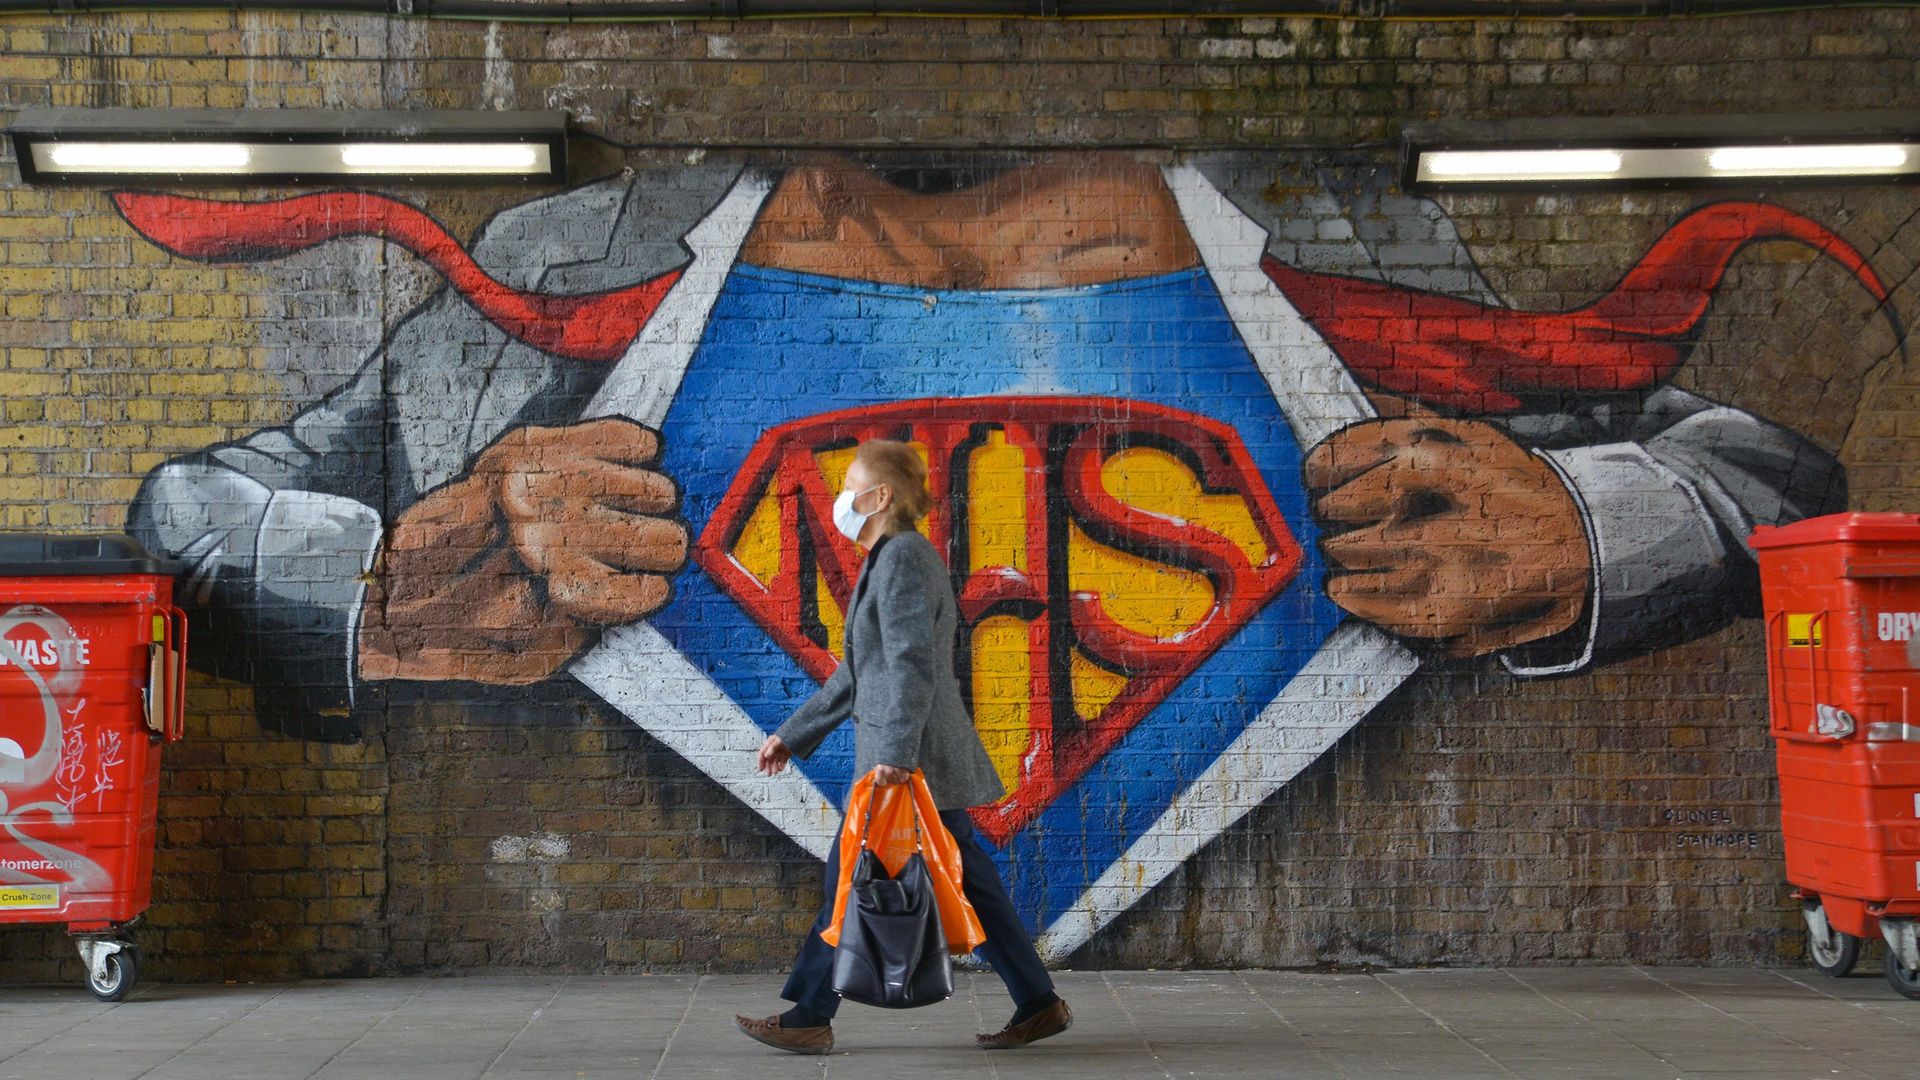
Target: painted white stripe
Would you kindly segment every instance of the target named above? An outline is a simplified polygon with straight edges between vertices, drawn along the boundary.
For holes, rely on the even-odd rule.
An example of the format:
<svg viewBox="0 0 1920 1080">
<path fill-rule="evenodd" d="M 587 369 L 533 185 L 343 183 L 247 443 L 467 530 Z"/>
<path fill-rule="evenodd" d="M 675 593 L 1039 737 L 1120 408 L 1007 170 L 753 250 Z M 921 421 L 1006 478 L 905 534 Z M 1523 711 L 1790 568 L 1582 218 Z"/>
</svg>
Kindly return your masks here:
<svg viewBox="0 0 1920 1080">
<path fill-rule="evenodd" d="M 1038 944 L 1049 959 L 1061 959 L 1139 899 L 1206 843 L 1277 791 L 1354 726 L 1418 666 L 1413 655 L 1373 626 L 1344 624 L 1221 756 L 1177 797 L 1149 830 L 1046 933 Z M 817 787 L 795 768 L 769 779 L 753 771 L 753 753 L 765 735 L 734 702 L 655 630 L 643 623 L 610 632 L 595 649 L 569 668 L 575 677 L 818 857 L 824 857 L 838 828 L 838 814 Z M 1189 166 L 1166 170 L 1190 230 L 1233 318 L 1303 446 L 1310 446 L 1341 427 L 1372 416 L 1369 404 L 1339 360 L 1258 267 L 1267 236 Z M 751 174 L 686 239 L 695 259 L 605 384 L 586 415 L 624 415 L 658 428 L 673 399 L 714 303 L 768 187 Z"/>
<path fill-rule="evenodd" d="M 838 813 L 818 788 L 795 767 L 769 779 L 754 771 L 755 752 L 766 735 L 726 693 L 649 625 L 640 623 L 607 633 L 594 649 L 570 666 L 570 673 L 649 733 L 716 781 L 817 857 L 824 859 L 838 826 Z M 772 184 L 761 172 L 752 169 L 741 176 L 713 212 L 685 236 L 692 260 L 600 389 L 582 419 L 621 415 L 657 429 L 662 425 L 702 337 L 715 302 Z"/>
<path fill-rule="evenodd" d="M 1417 669 L 1418 662 L 1412 653 L 1371 624 L 1347 622 L 1337 629 L 1324 646 L 1201 776 L 1177 796 L 1156 822 L 1071 907 L 1056 918 L 1035 945 L 1049 963 L 1063 960 L 1098 930 L 1134 904 L 1206 844 L 1265 801 L 1331 747 Z"/>
<path fill-rule="evenodd" d="M 1056 918 L 1036 944 L 1047 960 L 1060 961 L 1143 896 L 1201 848 L 1297 776 L 1416 670 L 1418 658 L 1375 626 L 1350 621 L 1342 625 L 1280 693 L 1213 763 L 1178 795 L 1158 819 L 1069 909 Z M 1306 450 L 1343 427 L 1374 417 L 1373 407 L 1338 356 L 1259 267 L 1270 237 L 1190 164 L 1163 168 L 1190 234 L 1233 322 L 1267 381 L 1300 446 Z"/>
<path fill-rule="evenodd" d="M 598 647 L 571 667 L 571 673 L 657 739 L 724 786 L 739 799 L 819 859 L 824 859 L 841 822 L 837 809 L 799 768 L 791 766 L 771 779 L 755 772 L 755 753 L 767 735 L 704 672 L 700 671 L 651 626 L 642 623 L 608 632 Z"/>
<path fill-rule="evenodd" d="M 760 170 L 745 171 L 716 208 L 687 234 L 683 241 L 692 254 L 692 260 L 599 389 L 581 419 L 622 415 L 658 430 L 679 389 L 692 356 L 701 341 L 714 304 L 759 211 L 771 189 L 770 180 Z"/>
<path fill-rule="evenodd" d="M 1266 380 L 1303 451 L 1342 428 L 1376 414 L 1342 360 L 1291 303 L 1260 266 L 1270 236 L 1191 165 L 1164 166 L 1163 173 L 1207 269 L 1233 322 Z"/>
</svg>

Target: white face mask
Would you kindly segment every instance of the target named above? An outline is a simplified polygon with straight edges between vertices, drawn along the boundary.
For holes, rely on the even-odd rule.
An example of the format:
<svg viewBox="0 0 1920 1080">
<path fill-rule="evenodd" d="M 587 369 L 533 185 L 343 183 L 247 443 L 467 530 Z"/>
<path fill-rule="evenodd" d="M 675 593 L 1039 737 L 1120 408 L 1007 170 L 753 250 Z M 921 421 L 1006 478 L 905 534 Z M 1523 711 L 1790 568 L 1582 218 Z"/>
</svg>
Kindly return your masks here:
<svg viewBox="0 0 1920 1080">
<path fill-rule="evenodd" d="M 836 529 L 850 540 L 857 542 L 867 522 L 872 517 L 872 512 L 865 513 L 855 510 L 853 503 L 859 497 L 885 485 L 875 485 L 859 492 L 843 491 L 837 496 L 833 508 L 833 519 Z"/>
</svg>

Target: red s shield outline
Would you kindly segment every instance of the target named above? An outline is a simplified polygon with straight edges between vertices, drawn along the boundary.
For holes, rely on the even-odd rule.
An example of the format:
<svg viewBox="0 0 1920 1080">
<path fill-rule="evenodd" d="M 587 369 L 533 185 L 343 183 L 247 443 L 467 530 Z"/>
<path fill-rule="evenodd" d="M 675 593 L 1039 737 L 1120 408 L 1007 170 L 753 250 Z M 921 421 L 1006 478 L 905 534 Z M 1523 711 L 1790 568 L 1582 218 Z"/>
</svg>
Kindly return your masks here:
<svg viewBox="0 0 1920 1080">
<path fill-rule="evenodd" d="M 1026 624 L 1031 728 L 1012 789 L 997 805 L 974 812 L 981 831 L 1003 844 L 1120 742 L 1131 728 L 1287 586 L 1302 564 L 1302 551 L 1235 429 L 1207 417 L 1139 400 L 1090 397 L 998 396 L 913 400 L 828 413 L 772 428 L 752 448 L 695 545 L 694 559 L 808 674 L 823 682 L 836 667 L 819 586 L 844 613 L 864 555 L 830 523 L 835 489 L 820 457 L 877 437 L 913 442 L 926 455 L 933 505 L 925 531 L 952 567 L 962 629 L 955 667 L 970 703 L 974 635 L 984 619 L 1009 615 Z M 1071 562 L 1088 543 L 1205 579 L 1212 601 L 1199 616 L 1157 634 L 1113 613 L 1100 593 L 1070 587 Z M 1144 448 L 1178 462 L 1206 495 L 1236 497 L 1259 537 L 1254 549 L 1204 524 L 1144 509 L 1114 494 L 1102 474 L 1116 455 Z M 967 493 L 974 453 L 992 435 L 1025 456 L 1023 565 L 973 564 Z M 753 515 L 770 497 L 778 508 L 779 570 L 766 579 L 747 568 L 734 554 Z M 1077 660 L 1125 681 L 1118 693 L 1085 716 L 1077 703 L 1070 675 Z"/>
</svg>

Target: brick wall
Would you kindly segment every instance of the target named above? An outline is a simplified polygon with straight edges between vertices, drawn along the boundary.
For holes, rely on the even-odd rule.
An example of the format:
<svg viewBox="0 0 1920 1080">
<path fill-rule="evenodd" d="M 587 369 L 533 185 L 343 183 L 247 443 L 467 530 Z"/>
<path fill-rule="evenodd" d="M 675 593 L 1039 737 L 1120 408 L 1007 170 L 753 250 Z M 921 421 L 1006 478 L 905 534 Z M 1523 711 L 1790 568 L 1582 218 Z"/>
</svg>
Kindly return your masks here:
<svg viewBox="0 0 1920 1080">
<path fill-rule="evenodd" d="M 1383 180 L 1406 119 L 1915 107 L 1916 15 L 1854 10 L 1684 22 L 1032 21 L 841 19 L 605 25 L 437 23 L 263 12 L 0 18 L 0 106 L 567 108 L 576 122 L 574 182 L 610 178 L 548 200 L 528 189 L 402 186 L 380 192 L 430 214 L 508 286 L 574 293 L 634 284 L 686 260 L 679 242 L 747 165 L 776 179 L 812 169 L 844 187 L 846 220 L 937 229 L 951 214 L 862 185 L 887 168 L 959 185 L 965 212 L 1022 226 L 990 252 L 1040 243 L 1048 228 L 1175 223 L 1161 251 L 1215 219 L 1098 195 L 1190 163 L 1274 238 L 1266 250 L 1293 266 L 1537 312 L 1570 311 L 1605 295 L 1707 197 L 1681 193 L 1403 197 Z M 233 978 L 512 968 L 582 971 L 782 966 L 810 918 L 819 876 L 806 834 L 791 839 L 707 775 L 719 757 L 672 747 L 709 714 L 669 683 L 655 695 L 690 718 L 641 721 L 572 677 L 506 680 L 496 659 L 454 676 L 383 680 L 360 668 L 350 713 L 333 669 L 303 664 L 329 647 L 256 593 L 220 593 L 200 610 L 216 623 L 189 699 L 188 739 L 166 751 L 154 906 L 140 935 L 156 977 Z M 1785 894 L 1758 622 L 1646 618 L 1646 635 L 1561 678 L 1512 676 L 1488 646 L 1434 655 L 1280 789 L 1222 828 L 1236 794 L 1188 809 L 1195 855 L 1139 862 L 1162 882 L 1105 909 L 1090 940 L 1064 955 L 1076 966 L 1794 961 L 1801 941 Z M 368 370 L 393 413 L 333 476 L 391 525 L 444 483 L 460 483 L 499 430 L 576 421 L 598 384 L 492 324 L 400 245 L 351 238 L 275 261 L 204 262 L 178 256 L 100 189 L 26 188 L 9 163 L 1 180 L 0 519 L 9 530 L 166 530 L 177 505 L 141 486 L 170 464 L 287 424 Z M 1838 492 L 1789 489 L 1796 456 L 1843 465 L 1850 509 L 1912 508 L 1916 484 L 1915 379 L 1879 306 L 1848 270 L 1799 246 L 1767 242 L 1733 258 L 1683 349 L 1673 386 L 1761 423 L 1672 452 L 1710 469 L 1770 430 L 1789 436 L 1775 487 L 1750 482 L 1733 517 L 1790 518 Z M 1089 841 L 1047 824 L 1015 841 L 1015 892 L 1056 916 L 1045 887 L 1125 848 L 1124 798 L 1165 762 L 1198 774 L 1214 751 L 1171 728 L 1076 782 Z M 1792 209 L 1858 250 L 1911 319 L 1920 236 L 1910 187 L 1722 191 L 1711 198 Z M 1676 443 L 1585 390 L 1528 407 L 1580 430 L 1439 402 L 1534 449 Z M 939 235 L 919 278 L 884 261 L 879 227 L 837 234 L 855 276 L 957 289 L 1031 284 L 1032 261 L 966 262 L 967 229 Z M 1228 726 L 1249 723 L 1277 664 L 1230 640 L 1185 708 Z M 1229 418 L 1256 455 L 1275 447 L 1275 419 L 1198 374 L 1199 338 L 1162 357 L 1181 410 Z M 73 978 L 78 967 L 59 933 L 16 928 L 0 934 L 8 979 Z M 1192 584 L 1172 570 L 1105 564 L 1112 592 L 1156 612 Z M 768 426 L 747 392 L 721 385 L 696 423 Z M 986 734 L 1017 783 L 1023 705 L 1001 701 Z M 1038 182 L 988 206 L 995 178 L 941 172 L 971 161 L 1015 178 L 1054 168 L 1061 199 Z M 1152 397 L 1136 356 L 1095 352 L 1093 373 Z M 985 712 L 1005 648 L 974 642 L 976 714 Z M 837 409 L 934 394 L 877 390 L 850 375 L 831 396 Z M 1511 492 L 1489 467 L 1466 470 L 1463 502 L 1492 506 Z M 807 687 L 797 666 L 750 703 L 769 714 Z M 784 672 L 793 659 L 763 638 L 732 637 L 730 648 Z M 275 593 L 316 609 L 352 572 Z M 1733 579 L 1699 604 L 1728 612 L 1752 602 L 1751 586 Z M 470 366 L 527 397 L 475 400 Z M 923 362 L 929 387 L 965 365 L 940 352 Z M 296 190 L 194 190 L 225 199 L 279 198 Z M 890 150 L 862 165 L 804 150 Z M 1678 571 L 1648 595 L 1686 596 L 1694 581 Z M 391 584 L 374 602 L 391 622 L 407 603 Z M 694 510 L 721 495 L 682 476 Z M 466 417 L 440 432 L 434 401 Z M 263 579 L 235 563 L 236 590 Z"/>
</svg>

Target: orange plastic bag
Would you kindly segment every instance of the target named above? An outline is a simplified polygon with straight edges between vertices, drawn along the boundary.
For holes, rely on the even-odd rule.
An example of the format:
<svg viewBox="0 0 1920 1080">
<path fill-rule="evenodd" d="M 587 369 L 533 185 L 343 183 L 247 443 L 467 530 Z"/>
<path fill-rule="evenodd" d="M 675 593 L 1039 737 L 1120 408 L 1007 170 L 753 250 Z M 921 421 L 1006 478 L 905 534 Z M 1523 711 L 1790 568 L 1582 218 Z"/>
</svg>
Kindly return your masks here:
<svg viewBox="0 0 1920 1080">
<path fill-rule="evenodd" d="M 910 783 L 875 788 L 871 772 L 857 780 L 851 790 L 840 839 L 839 877 L 831 923 L 821 935 L 826 944 L 837 946 L 850 892 L 850 886 L 871 804 L 871 824 L 866 846 L 875 852 L 889 873 L 897 875 L 916 848 L 916 810 L 921 850 L 934 884 L 936 903 L 950 953 L 969 953 L 987 939 L 977 915 L 961 890 L 962 864 L 956 841 L 940 820 L 922 771 L 914 770 Z"/>
</svg>

